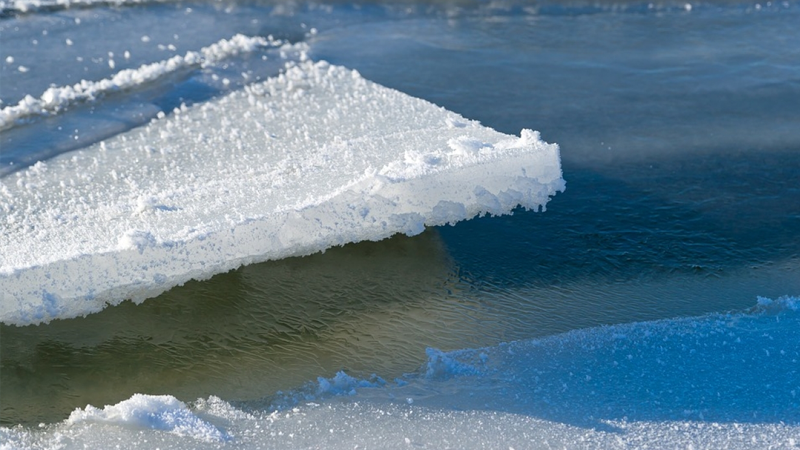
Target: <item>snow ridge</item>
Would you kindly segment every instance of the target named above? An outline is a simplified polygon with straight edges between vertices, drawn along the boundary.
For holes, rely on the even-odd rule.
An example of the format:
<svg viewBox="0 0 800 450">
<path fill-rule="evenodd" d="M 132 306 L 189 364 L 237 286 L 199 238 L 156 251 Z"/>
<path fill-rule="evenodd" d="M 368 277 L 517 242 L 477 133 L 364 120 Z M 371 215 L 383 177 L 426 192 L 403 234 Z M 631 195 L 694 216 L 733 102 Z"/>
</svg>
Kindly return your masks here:
<svg viewBox="0 0 800 450">
<path fill-rule="evenodd" d="M 71 86 L 50 87 L 38 99 L 28 94 L 15 105 L 8 106 L 0 110 L 0 130 L 10 128 L 21 119 L 36 115 L 56 114 L 72 104 L 83 101 L 93 101 L 97 98 L 110 92 L 134 88 L 154 81 L 177 70 L 214 65 L 224 59 L 243 53 L 252 52 L 260 48 L 279 47 L 283 50 L 293 50 L 301 54 L 301 59 L 305 59 L 306 44 L 302 43 L 292 45 L 272 37 L 250 36 L 238 34 L 229 39 L 223 39 L 198 51 L 189 51 L 184 55 L 177 55 L 166 60 L 143 65 L 136 69 L 127 69 L 119 71 L 111 77 L 97 81 L 84 80 Z"/>
</svg>

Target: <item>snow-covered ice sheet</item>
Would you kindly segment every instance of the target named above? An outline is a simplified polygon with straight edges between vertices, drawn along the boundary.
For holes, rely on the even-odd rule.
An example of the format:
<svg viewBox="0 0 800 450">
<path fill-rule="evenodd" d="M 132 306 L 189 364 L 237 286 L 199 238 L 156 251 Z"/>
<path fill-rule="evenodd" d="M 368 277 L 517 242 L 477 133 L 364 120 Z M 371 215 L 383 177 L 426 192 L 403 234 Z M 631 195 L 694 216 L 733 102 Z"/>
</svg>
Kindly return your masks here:
<svg viewBox="0 0 800 450">
<path fill-rule="evenodd" d="M 552 195 L 564 189 L 558 146 L 541 141 L 537 132 L 523 129 L 520 137 L 507 136 L 429 103 L 364 80 L 357 72 L 323 62 L 289 63 L 284 74 L 205 104 L 180 108 L 142 128 L 136 129 L 82 150 L 68 153 L 0 179 L 0 209 L 2 216 L 0 283 L 4 295 L 0 301 L 0 322 L 21 325 L 86 315 L 128 298 L 138 302 L 192 279 L 202 279 L 249 263 L 311 253 L 350 242 L 383 239 L 396 233 L 417 234 L 427 226 L 450 224 L 482 214 L 506 214 L 517 207 L 542 209 Z"/>
</svg>

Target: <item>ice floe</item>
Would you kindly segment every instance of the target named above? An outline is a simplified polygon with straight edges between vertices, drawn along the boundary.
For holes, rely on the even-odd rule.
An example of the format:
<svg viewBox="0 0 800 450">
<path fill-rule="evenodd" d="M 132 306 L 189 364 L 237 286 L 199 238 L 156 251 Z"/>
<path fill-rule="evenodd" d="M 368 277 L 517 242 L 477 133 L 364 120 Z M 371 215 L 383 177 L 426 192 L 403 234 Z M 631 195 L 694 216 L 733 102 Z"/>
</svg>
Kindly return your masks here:
<svg viewBox="0 0 800 450">
<path fill-rule="evenodd" d="M 323 62 L 289 63 L 283 74 L 205 104 L 180 108 L 143 126 L 81 150 L 61 155 L 0 179 L 0 207 L 4 230 L 0 237 L 0 283 L 5 294 L 0 305 L 1 322 L 21 325 L 86 315 L 128 298 L 138 302 L 192 279 L 204 279 L 249 263 L 313 253 L 351 242 L 382 239 L 397 233 L 417 234 L 427 226 L 450 224 L 484 214 L 509 214 L 514 208 L 543 209 L 551 196 L 564 189 L 558 145 L 543 142 L 536 131 L 522 130 L 520 138 L 502 134 L 430 103 L 368 81 L 357 72 Z"/>
</svg>

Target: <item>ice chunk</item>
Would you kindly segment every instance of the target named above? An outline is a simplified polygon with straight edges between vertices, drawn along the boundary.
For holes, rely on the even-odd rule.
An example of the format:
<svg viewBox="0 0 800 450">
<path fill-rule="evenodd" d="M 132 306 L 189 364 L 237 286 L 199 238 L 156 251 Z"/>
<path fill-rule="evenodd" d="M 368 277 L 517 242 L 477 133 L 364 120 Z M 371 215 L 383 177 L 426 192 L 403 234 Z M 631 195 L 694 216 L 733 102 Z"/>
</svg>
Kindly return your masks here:
<svg viewBox="0 0 800 450">
<path fill-rule="evenodd" d="M 149 429 L 167 431 L 182 436 L 186 436 L 208 442 L 219 442 L 229 440 L 228 435 L 213 425 L 201 419 L 190 411 L 184 403 L 169 395 L 151 395 L 135 394 L 130 398 L 115 405 L 108 405 L 101 409 L 89 405 L 84 409 L 76 409 L 69 417 L 66 422 L 71 425 L 87 422 L 92 423 L 100 423 L 135 429 Z"/>
<path fill-rule="evenodd" d="M 350 242 L 384 239 L 396 233 L 417 234 L 427 226 L 443 225 L 487 213 L 503 214 L 520 205 L 529 209 L 542 209 L 552 195 L 564 188 L 557 145 L 541 142 L 537 133 L 523 130 L 521 138 L 504 135 L 429 103 L 367 81 L 356 72 L 322 62 L 290 63 L 285 73 L 219 99 L 181 111 L 88 148 L 63 155 L 0 179 L 0 209 L 2 216 L 0 283 L 4 295 L 0 301 L 0 321 L 20 325 L 85 315 L 128 298 L 138 302 L 192 279 L 202 279 L 250 263 L 312 253 Z M 453 152 L 452 142 L 467 145 L 469 151 Z"/>
</svg>

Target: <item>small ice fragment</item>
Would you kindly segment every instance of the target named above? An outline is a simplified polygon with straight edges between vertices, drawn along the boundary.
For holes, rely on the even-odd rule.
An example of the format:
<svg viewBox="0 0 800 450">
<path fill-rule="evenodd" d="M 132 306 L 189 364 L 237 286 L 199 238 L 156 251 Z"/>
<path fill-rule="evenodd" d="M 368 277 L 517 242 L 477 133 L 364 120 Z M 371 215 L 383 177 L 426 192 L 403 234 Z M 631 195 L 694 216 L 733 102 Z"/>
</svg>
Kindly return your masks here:
<svg viewBox="0 0 800 450">
<path fill-rule="evenodd" d="M 129 51 L 126 50 L 123 55 L 124 58 L 126 59 L 130 59 L 131 55 Z"/>
<path fill-rule="evenodd" d="M 67 46 L 72 46 L 74 42 L 70 39 L 68 37 L 65 41 Z"/>
<path fill-rule="evenodd" d="M 7 64 L 11 64 L 15 61 L 14 60 L 13 56 L 7 56 L 5 60 L 5 61 Z"/>
<path fill-rule="evenodd" d="M 113 59 L 109 59 L 108 62 L 108 64 L 111 69 L 115 69 L 115 61 Z"/>
<path fill-rule="evenodd" d="M 30 69 L 25 66 L 20 65 L 18 68 L 18 71 L 22 73 L 27 73 L 29 70 Z"/>
<path fill-rule="evenodd" d="M 144 35 L 141 37 L 141 41 L 144 43 L 146 43 L 150 42 L 150 37 L 146 35 Z"/>
<path fill-rule="evenodd" d="M 684 9 L 688 12 L 692 10 L 692 5 L 690 3 L 686 3 L 684 6 Z"/>
<path fill-rule="evenodd" d="M 758 296 L 757 299 L 757 304 L 762 307 L 769 306 L 773 303 L 773 300 L 769 298 L 765 297 Z"/>
<path fill-rule="evenodd" d="M 223 430 L 203 420 L 192 412 L 185 404 L 174 397 L 167 395 L 153 395 L 135 394 L 131 397 L 115 405 L 107 405 L 102 409 L 88 405 L 83 409 L 77 409 L 72 412 L 66 422 L 70 424 L 85 423 L 92 423 L 113 425 L 121 428 L 158 430 L 207 442 L 224 442 L 230 439 L 229 435 Z"/>
</svg>

